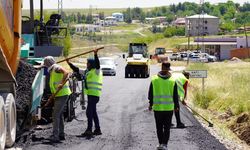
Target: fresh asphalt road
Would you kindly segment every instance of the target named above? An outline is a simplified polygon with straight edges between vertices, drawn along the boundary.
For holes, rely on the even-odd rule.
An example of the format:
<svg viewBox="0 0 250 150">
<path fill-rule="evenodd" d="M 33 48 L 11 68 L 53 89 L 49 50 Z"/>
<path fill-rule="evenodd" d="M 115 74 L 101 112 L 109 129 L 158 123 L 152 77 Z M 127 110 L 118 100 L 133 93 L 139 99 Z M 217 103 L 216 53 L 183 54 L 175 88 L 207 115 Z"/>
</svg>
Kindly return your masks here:
<svg viewBox="0 0 250 150">
<path fill-rule="evenodd" d="M 80 105 L 77 110 L 77 119 L 69 123 L 65 123 L 66 140 L 58 144 L 51 144 L 42 138 L 47 138 L 51 133 L 51 128 L 46 129 L 38 131 L 34 131 L 25 138 L 23 138 L 17 143 L 17 147 L 30 150 L 41 150 L 48 149 L 52 150 L 56 149 L 87 150 L 154 150 L 158 144 L 153 113 L 147 110 L 148 106 L 147 93 L 148 95 L 148 89 L 150 82 L 150 78 L 145 79 L 133 78 L 124 79 L 124 75 L 125 61 L 121 57 L 117 59 L 118 64 L 116 76 L 105 76 L 103 83 L 103 93 L 97 107 L 101 127 L 103 134 L 95 137 L 89 140 L 77 137 L 80 134 L 85 131 L 87 123 L 86 119 L 85 110 L 81 110 Z M 219 150 L 227 149 L 217 139 L 207 132 L 193 116 L 188 110 L 182 107 L 181 110 L 181 121 L 186 124 L 187 128 L 183 129 L 171 128 L 171 132 L 169 144 L 168 146 L 169 150 L 210 150 L 214 149 Z M 151 65 L 151 75 L 156 74 L 161 68 L 157 65 Z M 175 118 L 173 115 L 173 123 L 175 123 Z"/>
</svg>

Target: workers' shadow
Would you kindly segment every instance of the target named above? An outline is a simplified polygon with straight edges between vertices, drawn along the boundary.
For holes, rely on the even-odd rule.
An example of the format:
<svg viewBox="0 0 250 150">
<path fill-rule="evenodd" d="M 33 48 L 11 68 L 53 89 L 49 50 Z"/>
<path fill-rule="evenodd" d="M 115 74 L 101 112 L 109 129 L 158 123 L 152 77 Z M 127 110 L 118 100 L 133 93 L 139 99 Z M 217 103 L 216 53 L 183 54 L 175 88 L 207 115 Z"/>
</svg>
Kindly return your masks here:
<svg viewBox="0 0 250 150">
<path fill-rule="evenodd" d="M 32 137 L 32 142 L 35 142 L 41 144 L 50 145 L 54 146 L 57 144 L 63 143 L 61 141 L 56 143 L 51 141 L 49 138 L 40 137 L 36 137 L 34 134 Z"/>
</svg>

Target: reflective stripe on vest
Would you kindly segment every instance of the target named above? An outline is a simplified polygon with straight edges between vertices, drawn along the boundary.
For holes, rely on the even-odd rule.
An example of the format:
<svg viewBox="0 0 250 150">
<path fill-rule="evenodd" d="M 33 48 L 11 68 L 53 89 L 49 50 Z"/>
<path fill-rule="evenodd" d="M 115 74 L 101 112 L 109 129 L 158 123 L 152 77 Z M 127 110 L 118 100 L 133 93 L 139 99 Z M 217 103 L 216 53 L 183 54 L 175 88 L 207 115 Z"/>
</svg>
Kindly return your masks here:
<svg viewBox="0 0 250 150">
<path fill-rule="evenodd" d="M 51 92 L 52 94 L 56 93 L 57 89 L 63 78 L 63 74 L 61 73 L 56 73 L 53 69 L 50 74 L 50 83 L 49 81 L 50 85 Z M 70 90 L 68 82 L 67 82 L 57 94 L 55 97 L 64 96 L 66 95 L 70 95 L 71 94 L 71 90 Z"/>
<path fill-rule="evenodd" d="M 173 94 L 174 90 L 175 80 L 171 77 L 168 79 L 163 79 L 157 75 L 156 75 L 152 77 L 153 93 L 153 107 L 152 107 L 154 111 L 169 111 L 174 110 Z"/>
<path fill-rule="evenodd" d="M 178 86 L 178 94 L 181 99 L 183 99 L 185 95 L 185 91 L 183 87 L 187 80 L 188 82 L 188 79 L 181 73 L 173 73 L 172 75 L 174 79 L 175 79 Z"/>
<path fill-rule="evenodd" d="M 96 72 L 96 69 L 92 69 L 86 74 L 86 78 L 87 88 L 85 88 L 85 93 L 88 95 L 96 96 L 100 96 L 101 95 L 102 85 L 103 78 L 102 73 L 102 71 L 100 71 L 98 75 Z"/>
</svg>

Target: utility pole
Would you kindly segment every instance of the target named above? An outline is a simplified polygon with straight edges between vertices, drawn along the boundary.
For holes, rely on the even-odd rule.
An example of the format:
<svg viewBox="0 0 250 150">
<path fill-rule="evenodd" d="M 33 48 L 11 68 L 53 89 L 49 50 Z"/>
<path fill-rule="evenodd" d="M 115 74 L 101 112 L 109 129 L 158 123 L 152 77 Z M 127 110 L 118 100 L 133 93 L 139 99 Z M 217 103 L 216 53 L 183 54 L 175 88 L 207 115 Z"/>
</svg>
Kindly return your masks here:
<svg viewBox="0 0 250 150">
<path fill-rule="evenodd" d="M 188 22 L 188 51 L 190 51 L 190 24 L 191 24 L 189 19 Z M 189 65 L 189 52 L 187 52 L 187 56 L 188 54 L 187 59 L 187 65 Z"/>
<path fill-rule="evenodd" d="M 246 48 L 248 52 L 248 58 L 250 56 L 248 46 L 248 38 L 246 28 L 245 22 L 244 24 L 244 30 L 246 41 Z"/>
<path fill-rule="evenodd" d="M 63 5 L 63 0 L 58 0 L 58 14 L 62 15 Z"/>
</svg>

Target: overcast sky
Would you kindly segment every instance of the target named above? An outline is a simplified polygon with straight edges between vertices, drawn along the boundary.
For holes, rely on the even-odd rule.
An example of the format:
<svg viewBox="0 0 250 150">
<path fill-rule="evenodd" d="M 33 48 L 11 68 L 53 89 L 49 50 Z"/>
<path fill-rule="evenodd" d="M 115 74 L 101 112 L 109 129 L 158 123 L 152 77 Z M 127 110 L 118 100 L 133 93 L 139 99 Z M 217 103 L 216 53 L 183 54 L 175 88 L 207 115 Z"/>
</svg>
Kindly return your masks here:
<svg viewBox="0 0 250 150">
<path fill-rule="evenodd" d="M 199 3 L 200 0 L 63 0 L 63 8 L 89 8 L 91 4 L 92 8 L 116 8 L 141 7 L 145 7 L 164 6 L 169 5 L 175 3 L 184 2 L 186 1 Z M 47 9 L 56 9 L 58 5 L 57 4 L 58 0 L 44 0 L 44 8 Z M 222 2 L 226 2 L 228 0 L 204 0 L 205 2 L 216 3 Z M 29 7 L 29 3 L 28 5 L 29 0 L 23 0 L 24 9 L 28 9 Z M 250 2 L 250 0 L 232 0 L 235 2 L 242 4 L 245 2 Z M 39 8 L 39 4 L 40 0 L 34 0 L 35 6 L 35 8 Z"/>
</svg>

